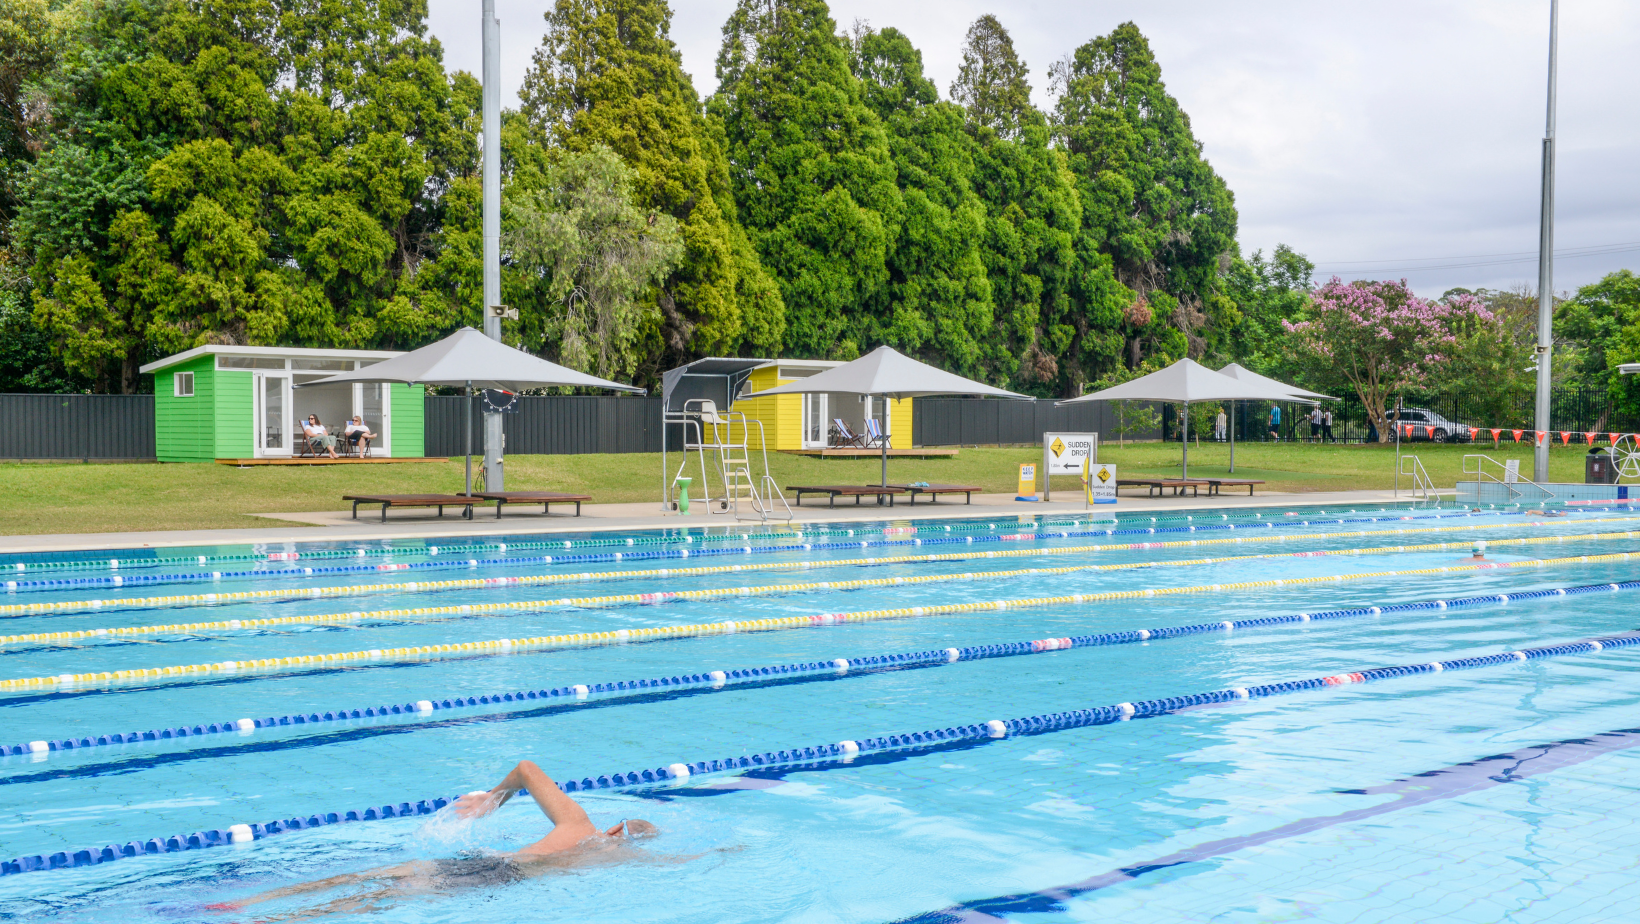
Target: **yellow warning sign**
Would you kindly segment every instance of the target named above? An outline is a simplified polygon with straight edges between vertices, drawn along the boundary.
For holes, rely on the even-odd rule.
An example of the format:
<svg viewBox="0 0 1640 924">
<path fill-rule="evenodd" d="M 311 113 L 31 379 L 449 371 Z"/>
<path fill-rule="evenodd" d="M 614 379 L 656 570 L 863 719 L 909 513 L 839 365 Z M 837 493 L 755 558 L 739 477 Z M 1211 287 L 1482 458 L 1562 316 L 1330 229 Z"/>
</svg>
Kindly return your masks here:
<svg viewBox="0 0 1640 924">
<path fill-rule="evenodd" d="M 1066 447 L 1065 443 L 1060 438 L 1056 437 L 1050 445 L 1050 448 L 1054 456 L 1057 458 L 1065 451 Z"/>
<path fill-rule="evenodd" d="M 1109 466 L 1101 466 L 1096 475 L 1101 485 L 1108 482 L 1112 476 Z"/>
</svg>

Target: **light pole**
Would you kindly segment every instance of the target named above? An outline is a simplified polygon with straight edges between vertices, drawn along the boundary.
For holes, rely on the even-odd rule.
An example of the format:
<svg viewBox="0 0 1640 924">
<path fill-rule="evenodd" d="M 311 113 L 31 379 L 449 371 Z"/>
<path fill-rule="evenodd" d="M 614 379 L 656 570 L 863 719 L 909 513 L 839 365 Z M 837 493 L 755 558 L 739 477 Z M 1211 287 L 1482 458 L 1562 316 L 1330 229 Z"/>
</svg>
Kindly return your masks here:
<svg viewBox="0 0 1640 924">
<path fill-rule="evenodd" d="M 500 173 L 500 110 L 499 23 L 495 13 L 495 0 L 482 0 L 482 141 L 483 329 L 485 335 L 498 342 L 502 339 L 499 255 L 501 178 Z M 484 471 L 486 492 L 505 491 L 502 463 L 503 449 L 503 417 L 486 409 L 484 416 Z"/>
<path fill-rule="evenodd" d="M 1542 163 L 1538 300 L 1538 325 L 1536 403 L 1534 427 L 1538 432 L 1534 453 L 1534 482 L 1542 484 L 1549 480 L 1549 439 L 1552 379 L 1551 373 L 1553 292 L 1553 276 L 1555 145 L 1556 74 L 1557 60 L 1558 0 L 1550 0 L 1551 13 L 1548 70 L 1546 129 L 1542 147 Z"/>
</svg>

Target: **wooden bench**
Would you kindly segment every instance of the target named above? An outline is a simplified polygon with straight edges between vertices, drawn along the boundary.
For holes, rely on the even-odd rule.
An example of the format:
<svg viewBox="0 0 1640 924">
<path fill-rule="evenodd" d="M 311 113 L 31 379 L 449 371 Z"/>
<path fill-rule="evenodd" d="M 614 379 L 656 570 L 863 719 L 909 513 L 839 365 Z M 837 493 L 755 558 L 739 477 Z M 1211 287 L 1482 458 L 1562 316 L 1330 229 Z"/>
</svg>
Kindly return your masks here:
<svg viewBox="0 0 1640 924">
<path fill-rule="evenodd" d="M 965 497 L 965 503 L 971 504 L 971 493 L 979 493 L 982 489 L 976 486 L 954 485 L 946 484 L 912 485 L 906 484 L 889 486 L 904 489 L 910 496 L 909 503 L 914 506 L 919 495 L 927 495 L 931 497 L 931 503 L 937 503 L 938 495 L 962 493 Z"/>
<path fill-rule="evenodd" d="M 1117 478 L 1117 488 L 1130 486 L 1147 488 L 1150 496 L 1156 496 L 1167 488 L 1172 487 L 1174 496 L 1179 496 L 1185 488 L 1190 488 L 1192 496 L 1198 496 L 1200 486 L 1209 486 L 1211 491 L 1211 484 L 1207 479 L 1161 478 Z"/>
<path fill-rule="evenodd" d="M 590 496 L 558 492 L 536 491 L 534 492 L 475 492 L 471 497 L 497 501 L 497 519 L 501 517 L 503 508 L 509 504 L 527 504 L 542 503 L 544 515 L 550 515 L 550 506 L 554 503 L 575 503 L 575 517 L 581 516 L 581 503 L 592 501 Z"/>
<path fill-rule="evenodd" d="M 833 485 L 831 486 L 789 486 L 784 490 L 796 493 L 796 505 L 801 507 L 803 494 L 822 494 L 829 495 L 831 507 L 835 507 L 835 501 L 838 496 L 854 496 L 857 507 L 862 496 L 876 496 L 880 504 L 883 497 L 887 497 L 889 506 L 893 506 L 895 496 L 906 493 L 906 489 L 898 486 L 881 486 L 875 485 L 863 486 Z"/>
<path fill-rule="evenodd" d="M 426 494 L 411 494 L 409 495 L 347 495 L 343 499 L 353 501 L 353 518 L 357 519 L 359 504 L 382 504 L 381 517 L 384 523 L 387 519 L 386 514 L 389 507 L 437 507 L 441 518 L 445 506 L 464 507 L 463 517 L 470 520 L 473 515 L 472 507 L 486 502 L 484 498 L 473 496 Z"/>
<path fill-rule="evenodd" d="M 1255 485 L 1262 485 L 1266 483 L 1264 480 L 1249 479 L 1214 478 L 1208 479 L 1210 496 L 1215 496 L 1221 494 L 1221 488 L 1225 486 L 1246 486 L 1249 490 L 1249 496 L 1253 496 L 1253 489 Z"/>
</svg>

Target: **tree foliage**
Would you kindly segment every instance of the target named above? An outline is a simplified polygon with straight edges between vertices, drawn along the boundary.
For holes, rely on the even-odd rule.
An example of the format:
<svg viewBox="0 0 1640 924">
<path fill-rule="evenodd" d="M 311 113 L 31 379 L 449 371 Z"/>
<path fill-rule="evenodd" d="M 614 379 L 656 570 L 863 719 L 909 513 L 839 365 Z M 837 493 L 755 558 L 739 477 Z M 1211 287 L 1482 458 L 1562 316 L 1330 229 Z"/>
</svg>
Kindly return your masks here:
<svg viewBox="0 0 1640 924">
<path fill-rule="evenodd" d="M 1240 318 L 1223 291 L 1220 274 L 1227 269 L 1236 234 L 1236 212 L 1230 190 L 1204 159 L 1187 116 L 1162 83 L 1160 68 L 1145 38 L 1131 22 L 1087 43 L 1050 72 L 1059 95 L 1053 118 L 1056 136 L 1067 152 L 1084 207 L 1079 246 L 1088 329 L 1073 348 L 1097 365 L 1117 360 L 1116 350 L 1125 348 L 1127 366 L 1137 366 L 1147 355 L 1200 357 Z M 1138 295 L 1128 311 L 1118 308 L 1122 293 L 1115 283 Z"/>
<path fill-rule="evenodd" d="M 70 369 L 113 391 L 134 391 L 141 361 L 205 343 L 273 343 L 386 347 L 418 345 L 456 322 L 461 284 L 436 267 L 445 228 L 443 194 L 471 172 L 476 153 L 469 120 L 478 89 L 470 78 L 445 76 L 437 42 L 425 38 L 421 3 L 350 0 L 314 7 L 289 0 L 250 0 L 196 7 L 178 0 L 115 0 L 94 7 L 73 38 L 52 88 L 54 142 L 28 170 L 13 231 L 32 259 L 34 316 Z"/>
<path fill-rule="evenodd" d="M 738 221 L 723 145 L 709 124 L 669 34 L 671 12 L 664 0 L 560 0 L 545 15 L 547 30 L 521 91 L 522 110 L 532 131 L 526 142 L 584 152 L 603 146 L 615 151 L 635 172 L 632 185 L 637 204 L 678 220 L 685 248 L 682 261 L 656 293 L 662 321 L 655 329 L 665 349 L 654 349 L 650 379 L 672 364 L 705 354 L 779 350 L 784 333 L 784 309 L 779 290 L 764 269 Z"/>
<path fill-rule="evenodd" d="M 640 209 L 634 201 L 635 172 L 607 147 L 596 147 L 584 152 L 560 152 L 549 164 L 538 188 L 516 192 L 508 199 L 508 229 L 504 243 L 515 264 L 542 293 L 545 310 L 521 319 L 523 341 L 559 356 L 565 365 L 604 377 L 630 375 L 638 360 L 636 346 L 646 322 L 659 311 L 647 294 L 675 268 L 685 248 L 676 218 Z"/>
<path fill-rule="evenodd" d="M 866 105 L 850 65 L 850 50 L 837 31 L 823 0 L 740 0 L 723 29 L 723 42 L 717 61 L 718 92 L 708 101 L 708 112 L 721 126 L 730 168 L 731 188 L 745 228 L 764 265 L 779 285 L 786 311 L 785 352 L 792 356 L 852 358 L 871 342 L 862 337 L 896 327 L 889 310 L 889 257 L 901 220 L 902 203 L 888 139 L 878 116 Z"/>
<path fill-rule="evenodd" d="M 1420 298 L 1403 282 L 1358 281 L 1346 284 L 1335 277 L 1313 293 L 1307 320 L 1282 322 L 1290 363 L 1304 375 L 1305 381 L 1327 387 L 1343 387 L 1355 391 L 1383 442 L 1394 437 L 1385 417 L 1394 396 L 1408 390 L 1436 390 L 1455 367 L 1478 367 L 1496 348 L 1501 331 L 1494 315 L 1477 296 L 1460 294 L 1439 302 Z"/>
<path fill-rule="evenodd" d="M 1239 323 L 1229 330 L 1219 348 L 1235 361 L 1256 372 L 1279 377 L 1285 353 L 1283 342 L 1287 335 L 1282 323 L 1303 320 L 1313 287 L 1314 263 L 1285 244 L 1278 244 L 1268 259 L 1258 249 L 1246 258 L 1235 256 L 1224 279 L 1226 295 L 1239 313 Z"/>
<path fill-rule="evenodd" d="M 1640 276 L 1625 268 L 1611 273 L 1594 283 L 1581 287 L 1571 298 L 1559 302 L 1555 307 L 1554 332 L 1556 340 L 1568 343 L 1574 351 L 1569 363 L 1558 363 L 1571 366 L 1588 381 L 1605 384 L 1618 410 L 1624 413 L 1640 415 L 1640 376 L 1621 374 L 1618 367 L 1626 363 L 1640 362 Z"/>
<path fill-rule="evenodd" d="M 1008 32 L 992 14 L 984 14 L 971 25 L 966 35 L 959 73 L 949 90 L 951 99 L 966 110 L 969 124 L 994 131 L 999 137 L 1013 139 L 1035 120 L 1037 113 L 1031 102 L 1027 66 L 1018 57 Z"/>
</svg>

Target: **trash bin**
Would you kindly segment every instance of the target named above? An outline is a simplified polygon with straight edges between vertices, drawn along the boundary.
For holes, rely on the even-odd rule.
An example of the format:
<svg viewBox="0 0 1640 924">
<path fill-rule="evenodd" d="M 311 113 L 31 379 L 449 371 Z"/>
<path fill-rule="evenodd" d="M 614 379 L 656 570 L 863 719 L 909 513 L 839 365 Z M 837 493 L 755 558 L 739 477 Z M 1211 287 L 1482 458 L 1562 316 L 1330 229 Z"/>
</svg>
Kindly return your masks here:
<svg viewBox="0 0 1640 924">
<path fill-rule="evenodd" d="M 1612 456 L 1606 448 L 1592 448 L 1585 457 L 1585 484 L 1614 484 L 1617 479 L 1617 470 Z"/>
</svg>

